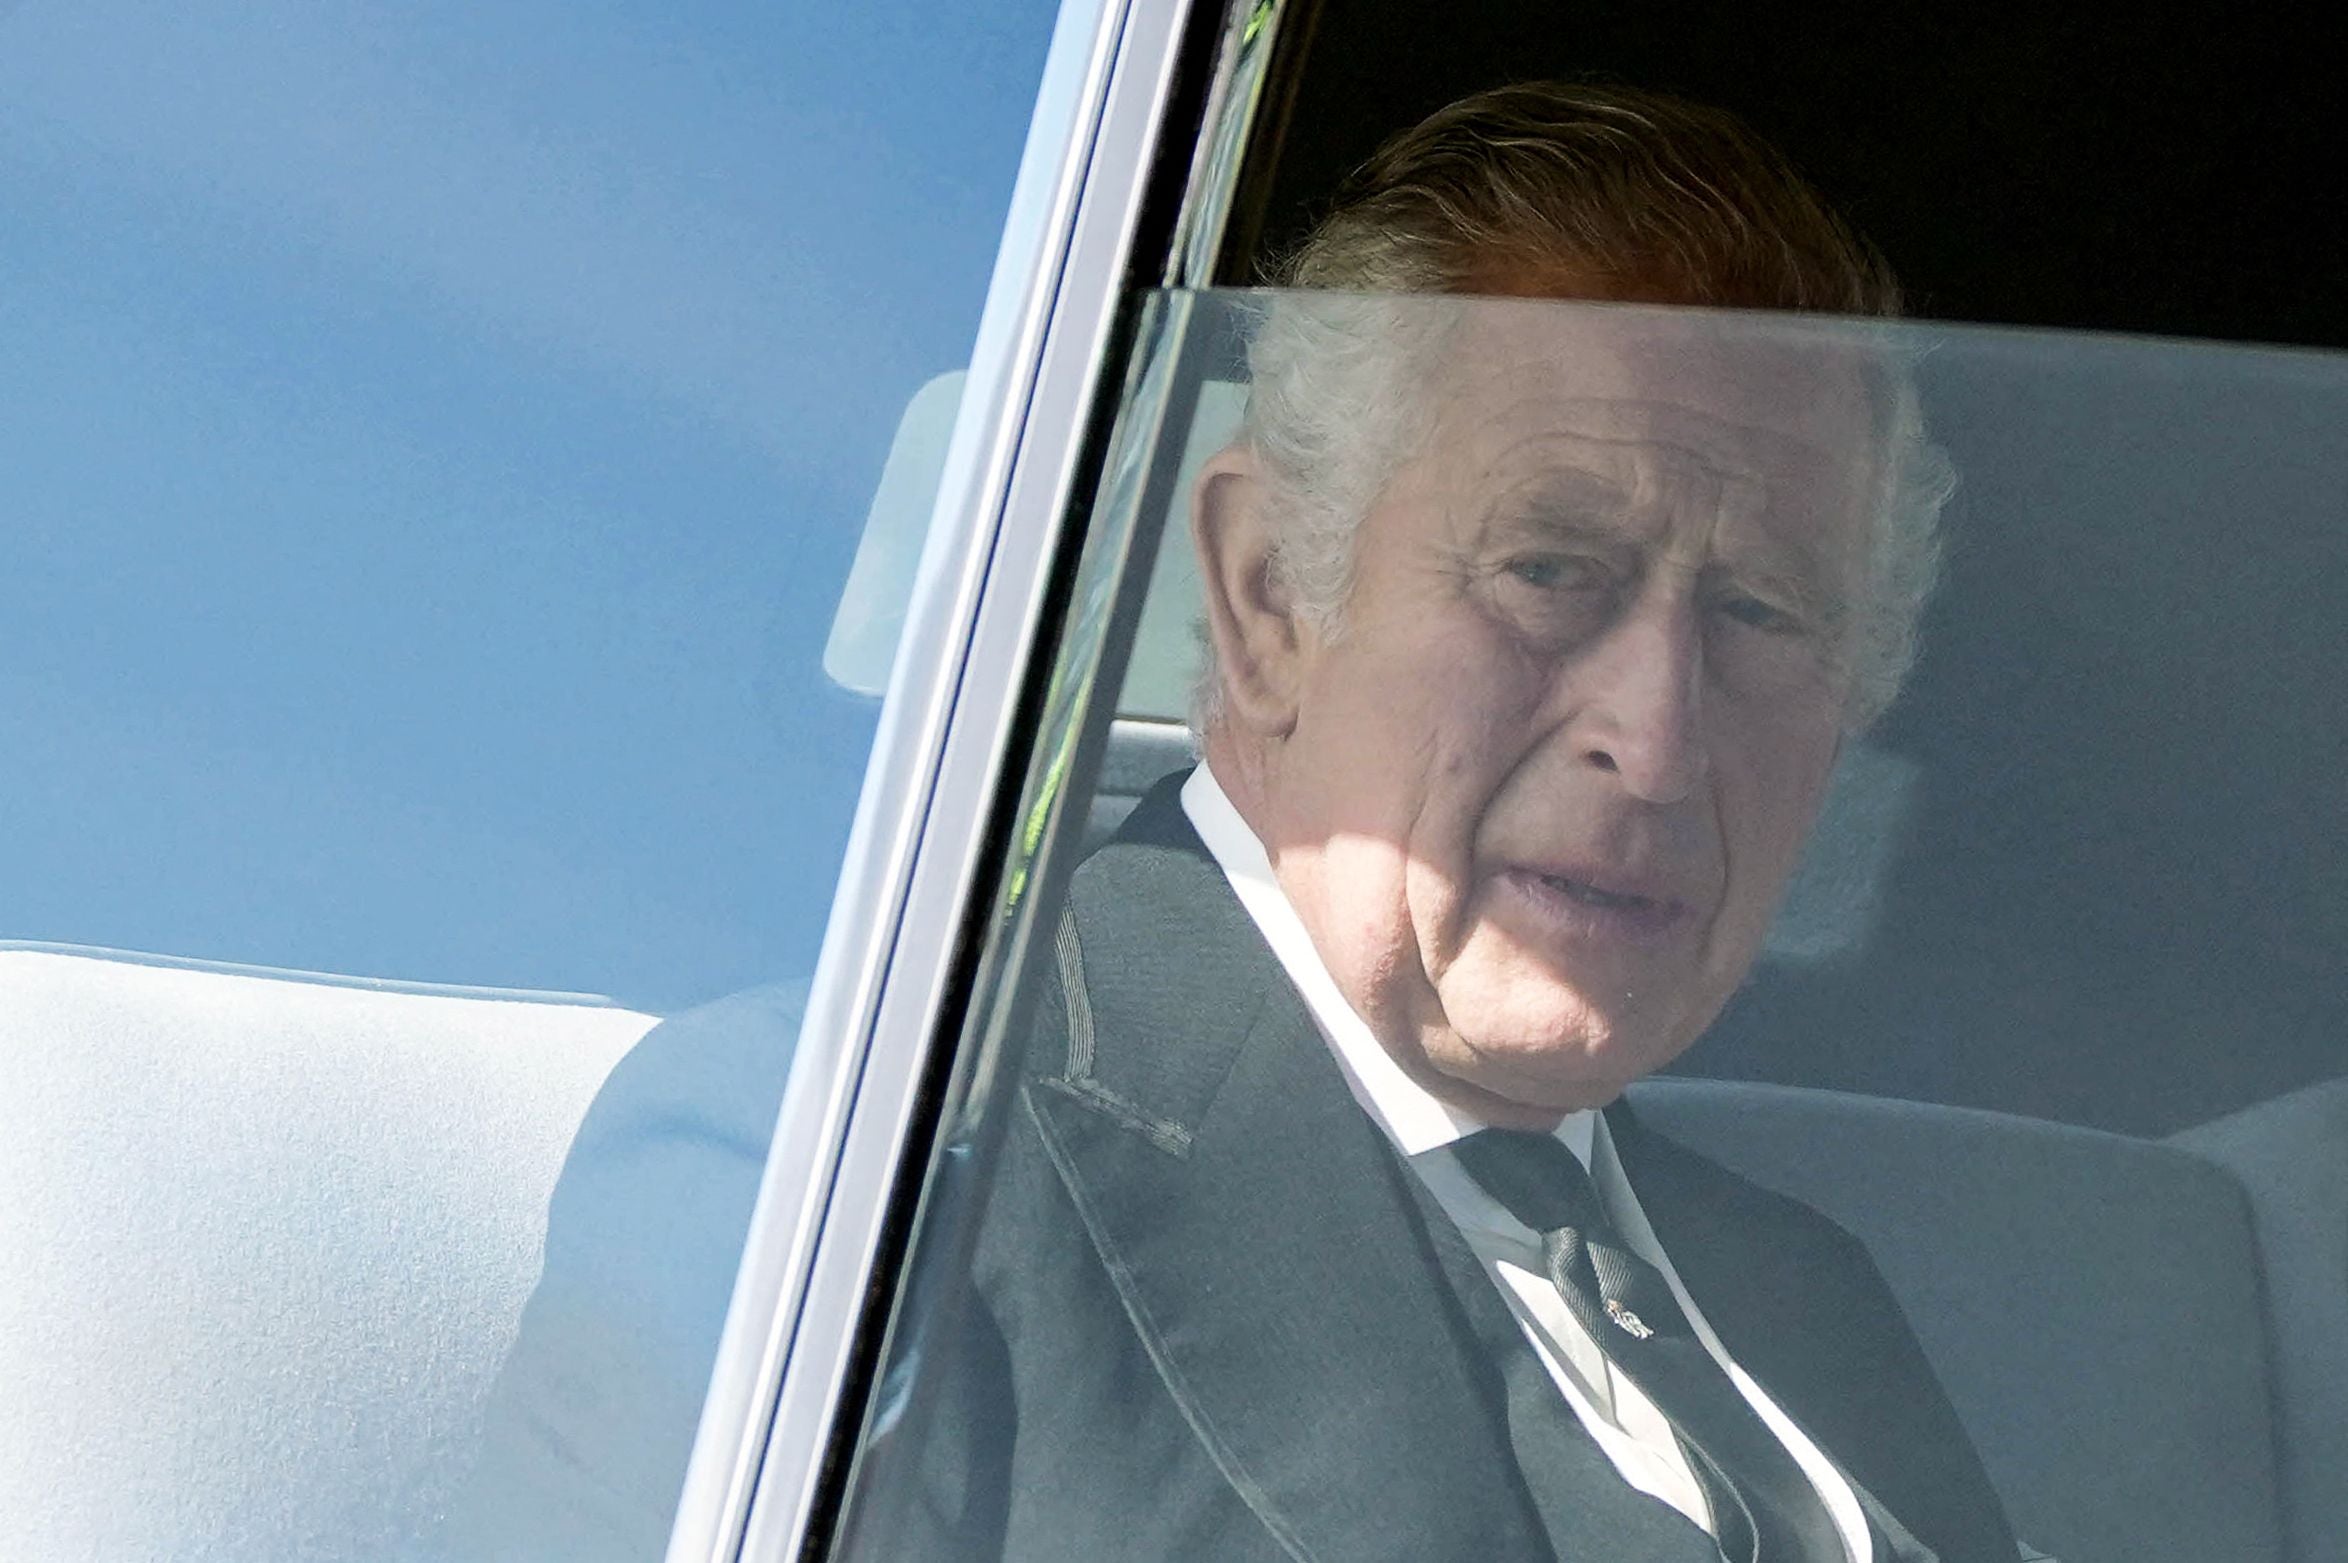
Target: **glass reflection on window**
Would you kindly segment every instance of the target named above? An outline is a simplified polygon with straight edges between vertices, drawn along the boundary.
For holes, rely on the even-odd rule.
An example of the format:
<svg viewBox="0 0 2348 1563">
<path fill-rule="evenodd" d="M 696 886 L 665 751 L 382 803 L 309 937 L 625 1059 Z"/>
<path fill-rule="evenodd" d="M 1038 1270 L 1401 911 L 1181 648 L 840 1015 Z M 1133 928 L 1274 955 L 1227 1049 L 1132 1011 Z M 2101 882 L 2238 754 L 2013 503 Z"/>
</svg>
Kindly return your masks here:
<svg viewBox="0 0 2348 1563">
<path fill-rule="evenodd" d="M 978 1095 L 955 1105 L 841 1544 L 846 1556 L 1628 1556 L 1941 1557 L 2286 1554 L 2286 1491 L 2324 1481 L 2318 1416 L 2348 1377 L 2322 1332 L 2341 1290 L 2279 1227 L 2348 1162 L 2348 1104 L 2332 1052 L 2348 996 L 2324 953 L 2341 945 L 2338 673 L 2348 367 L 2317 355 L 1630 304 L 1267 292 L 1157 296 L 1060 665 L 1100 667 L 1075 746 L 1047 734 L 1028 787 L 1059 821 L 997 942 L 1029 951 L 970 1018 Z M 2141 1431 L 2184 1416 L 2206 1435 L 2147 1448 Z"/>
</svg>

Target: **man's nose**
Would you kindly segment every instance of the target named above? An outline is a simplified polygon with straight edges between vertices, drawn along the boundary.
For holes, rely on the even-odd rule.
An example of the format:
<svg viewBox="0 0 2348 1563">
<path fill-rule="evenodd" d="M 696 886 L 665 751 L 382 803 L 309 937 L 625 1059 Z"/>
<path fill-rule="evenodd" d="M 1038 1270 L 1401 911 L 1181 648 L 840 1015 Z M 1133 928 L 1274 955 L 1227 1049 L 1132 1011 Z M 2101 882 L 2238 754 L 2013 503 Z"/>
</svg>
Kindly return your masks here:
<svg viewBox="0 0 2348 1563">
<path fill-rule="evenodd" d="M 1649 600 L 1639 602 L 1561 671 L 1562 695 L 1572 705 L 1568 731 L 1580 762 L 1618 777 L 1625 790 L 1641 800 L 1659 804 L 1677 803 L 1692 793 L 1706 774 L 1708 759 L 1702 728 L 1703 652 L 1701 628 L 1693 603 Z"/>
</svg>

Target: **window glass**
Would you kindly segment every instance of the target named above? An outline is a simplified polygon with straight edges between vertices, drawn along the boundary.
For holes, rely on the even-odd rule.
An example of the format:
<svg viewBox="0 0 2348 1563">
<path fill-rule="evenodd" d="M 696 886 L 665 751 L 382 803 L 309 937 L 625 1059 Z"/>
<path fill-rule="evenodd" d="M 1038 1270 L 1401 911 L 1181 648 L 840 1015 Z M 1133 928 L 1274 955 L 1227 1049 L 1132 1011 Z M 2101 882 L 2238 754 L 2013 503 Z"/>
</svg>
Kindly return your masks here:
<svg viewBox="0 0 2348 1563">
<path fill-rule="evenodd" d="M 876 709 L 823 678 L 822 649 L 900 415 L 923 385 L 966 354 L 1050 16 L 1040 3 L 963 16 L 908 3 L 826 18 L 737 5 L 532 9 L 254 3 L 195 16 L 149 5 L 11 7 L 0 57 L 0 153 L 9 196 L 5 449 L 13 557 L 0 621 L 11 734 L 6 931 L 10 936 L 375 976 L 608 993 L 667 1008 L 807 963 Z"/>
<path fill-rule="evenodd" d="M 922 393 L 966 361 L 1051 27 L 1051 4 L 412 4 L 29 2 L 0 7 L 0 726 L 0 1266 L 16 1278 L 0 1308 L 0 1555 L 379 1559 L 454 1510 L 489 1416 L 508 1451 L 559 1402 L 630 1438 L 570 1450 L 585 1515 L 618 1469 L 646 1507 L 580 1556 L 658 1556 L 872 736 L 892 625 L 953 401 Z M 657 1118 L 670 1066 L 719 1058 L 726 1110 Z M 683 1183 L 718 1213 L 674 1243 L 633 1192 Z M 847 589 L 869 523 L 888 579 Z"/>
<path fill-rule="evenodd" d="M 1602 304 L 1302 293 L 1159 294 L 1086 547 L 1059 678 L 1100 680 L 1036 746 L 1021 839 L 992 972 L 959 1043 L 969 1094 L 950 1103 L 837 1556 L 1712 1556 L 1704 1531 L 1815 1524 L 1837 1555 L 1979 1557 L 2289 1558 L 2343 1517 L 2321 1410 L 2348 1389 L 2335 1232 L 2348 1153 L 2342 755 L 2348 358 L 2175 341 Z M 1511 1172 L 1530 1144 L 1583 1165 L 1588 1193 L 1561 1213 Z M 1217 648 L 1207 704 L 1192 705 L 1201 639 Z M 1170 718 L 1202 714 L 1204 769 Z"/>
</svg>

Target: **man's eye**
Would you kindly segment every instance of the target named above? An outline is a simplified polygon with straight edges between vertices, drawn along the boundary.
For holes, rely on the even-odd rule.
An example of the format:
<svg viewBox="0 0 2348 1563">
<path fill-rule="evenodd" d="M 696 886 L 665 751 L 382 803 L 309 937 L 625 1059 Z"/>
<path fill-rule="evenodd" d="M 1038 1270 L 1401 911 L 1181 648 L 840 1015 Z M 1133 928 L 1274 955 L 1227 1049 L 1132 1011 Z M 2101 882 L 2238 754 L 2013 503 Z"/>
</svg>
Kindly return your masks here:
<svg viewBox="0 0 2348 1563">
<path fill-rule="evenodd" d="M 1775 633 L 1793 634 L 1801 631 L 1802 623 L 1795 615 L 1760 598 L 1740 595 L 1721 598 L 1714 603 L 1714 611 L 1743 626 Z"/>
<path fill-rule="evenodd" d="M 1509 560 L 1503 567 L 1503 572 L 1515 580 L 1544 591 L 1585 589 L 1601 582 L 1603 573 L 1593 560 L 1571 556 L 1545 554 L 1525 556 Z"/>
</svg>

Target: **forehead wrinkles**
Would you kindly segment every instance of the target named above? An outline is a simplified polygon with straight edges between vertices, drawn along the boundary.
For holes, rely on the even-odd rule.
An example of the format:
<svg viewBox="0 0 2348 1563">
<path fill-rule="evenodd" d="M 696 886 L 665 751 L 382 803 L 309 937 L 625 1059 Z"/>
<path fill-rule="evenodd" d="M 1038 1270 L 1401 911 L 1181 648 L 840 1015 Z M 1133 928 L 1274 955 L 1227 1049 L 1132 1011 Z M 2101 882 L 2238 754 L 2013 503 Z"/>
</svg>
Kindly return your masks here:
<svg viewBox="0 0 2348 1563">
<path fill-rule="evenodd" d="M 1570 533 L 1602 532 L 1657 545 L 1662 559 L 1696 569 L 1712 557 L 1763 556 L 1814 571 L 1821 543 L 1818 502 L 1837 499 L 1831 474 L 1800 470 L 1793 460 L 1757 461 L 1745 440 L 1719 438 L 1716 423 L 1709 430 L 1683 426 L 1675 439 L 1655 430 L 1609 435 L 1554 428 L 1505 439 L 1479 473 L 1483 499 L 1473 507 L 1484 524 L 1511 524 Z M 1686 421 L 1633 418 L 1630 424 Z"/>
<path fill-rule="evenodd" d="M 1471 392 L 1448 400 L 1437 427 L 1448 437 L 1481 435 L 1497 450 L 1555 439 L 1652 448 L 1704 465 L 1726 479 L 1746 480 L 1786 492 L 1828 492 L 1843 482 L 1854 467 L 1865 465 L 1871 443 L 1861 424 L 1853 423 L 1850 438 L 1829 446 L 1738 414 L 1742 409 L 1718 409 L 1691 401 L 1649 398 L 1545 395 L 1536 387 L 1524 387 L 1489 402 Z"/>
<path fill-rule="evenodd" d="M 1504 490 L 1528 499 L 1536 509 L 1548 503 L 1568 510 L 1567 520 L 1623 519 L 1642 529 L 1659 523 L 1677 534 L 1687 522 L 1707 521 L 1703 536 L 1713 527 L 1756 519 L 1768 502 L 1770 486 L 1765 476 L 1747 464 L 1721 459 L 1719 453 L 1665 441 L 1553 432 L 1526 440 L 1501 456 Z M 1582 514 L 1595 499 L 1610 515 Z"/>
<path fill-rule="evenodd" d="M 1867 371 L 1873 355 L 1824 331 L 1790 329 L 1781 318 L 1761 323 L 1735 315 L 1561 303 L 1501 304 L 1478 300 L 1438 348 L 1421 382 L 1435 402 L 1436 425 L 1458 414 L 1485 425 L 1502 418 L 1536 428 L 1546 417 L 1593 434 L 1648 435 L 1791 472 L 1810 467 L 1846 471 L 1874 460 L 1882 420 L 1877 386 Z"/>
</svg>

